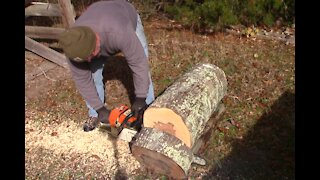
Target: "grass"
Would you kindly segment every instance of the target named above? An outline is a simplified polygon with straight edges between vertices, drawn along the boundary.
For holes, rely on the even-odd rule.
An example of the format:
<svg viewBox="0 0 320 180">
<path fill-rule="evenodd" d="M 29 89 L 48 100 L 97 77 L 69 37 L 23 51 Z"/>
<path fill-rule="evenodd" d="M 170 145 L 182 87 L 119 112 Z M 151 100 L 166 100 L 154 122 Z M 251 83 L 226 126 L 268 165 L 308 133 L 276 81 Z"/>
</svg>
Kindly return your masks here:
<svg viewBox="0 0 320 180">
<path fill-rule="evenodd" d="M 222 68 L 227 76 L 228 82 L 228 94 L 223 100 L 227 110 L 222 117 L 223 120 L 217 126 L 226 126 L 226 128 L 219 128 L 213 132 L 208 150 L 204 155 L 208 159 L 215 159 L 223 164 L 234 151 L 233 149 L 237 149 L 234 142 L 244 142 L 253 146 L 260 147 L 256 151 L 267 156 L 274 155 L 279 159 L 272 163 L 284 164 L 280 160 L 282 156 L 287 156 L 290 160 L 292 164 L 286 164 L 283 170 L 277 169 L 278 174 L 272 175 L 267 173 L 275 171 L 274 167 L 265 165 L 261 159 L 261 166 L 270 170 L 259 175 L 260 170 L 248 171 L 243 171 L 248 174 L 224 174 L 225 176 L 234 177 L 255 177 L 256 172 L 256 178 L 266 176 L 276 179 L 280 177 L 294 178 L 294 157 L 291 152 L 294 152 L 294 137 L 290 137 L 294 129 L 290 128 L 283 132 L 281 136 L 277 136 L 272 130 L 270 135 L 271 139 L 261 139 L 263 146 L 255 143 L 251 144 L 250 141 L 259 141 L 254 138 L 247 141 L 247 134 L 256 127 L 264 116 L 267 116 L 266 121 L 269 120 L 268 114 L 273 114 L 273 107 L 285 93 L 291 93 L 290 99 L 295 93 L 294 47 L 285 45 L 278 42 L 270 41 L 264 41 L 245 39 L 240 39 L 222 34 L 218 34 L 214 37 L 209 37 L 192 34 L 186 31 L 165 31 L 160 28 L 156 29 L 150 28 L 149 37 L 150 42 L 156 45 L 150 47 L 150 52 L 157 52 L 155 57 L 151 56 L 153 72 L 153 78 L 156 85 L 155 91 L 158 91 L 166 85 L 166 81 L 168 76 L 174 81 L 178 76 L 196 64 L 202 62 L 207 62 L 212 63 Z M 285 115 L 291 116 L 288 121 L 292 120 L 292 114 L 294 114 L 294 100 L 292 104 L 288 104 L 282 112 L 279 112 L 279 116 Z M 280 155 L 268 150 L 269 147 L 276 145 L 275 149 L 289 148 Z M 283 137 L 289 138 L 289 142 L 279 143 Z M 212 161 L 209 166 L 216 167 L 218 162 Z M 230 119 L 235 120 L 239 127 L 231 124 Z M 167 57 L 172 57 L 172 61 L 168 62 Z M 253 55 L 258 53 L 258 57 Z M 268 131 L 263 129 L 258 131 Z M 235 160 L 235 164 L 239 161 Z"/>
<path fill-rule="evenodd" d="M 191 178 L 201 177 L 208 180 L 211 176 L 235 179 L 265 179 L 294 179 L 295 165 L 294 151 L 295 137 L 294 133 L 295 81 L 295 48 L 290 45 L 286 45 L 280 42 L 263 40 L 263 41 L 241 38 L 220 33 L 210 36 L 194 34 L 188 31 L 180 30 L 170 30 L 166 28 L 169 22 L 160 20 L 154 21 L 144 21 L 146 35 L 149 43 L 150 66 L 156 95 L 159 94 L 185 72 L 198 63 L 212 63 L 224 70 L 228 81 L 228 92 L 222 101 L 226 105 L 226 110 L 222 115 L 221 120 L 213 131 L 206 150 L 201 156 L 208 160 L 208 165 L 204 167 L 194 166 L 190 171 Z M 38 110 L 44 112 L 53 119 L 64 119 L 60 117 L 70 118 L 74 121 L 81 123 L 86 116 L 87 110 L 81 97 L 70 80 L 66 80 L 56 83 L 48 93 L 40 96 L 36 99 L 26 103 L 26 111 Z M 128 102 L 126 98 L 113 91 L 107 94 L 118 99 L 108 101 L 108 105 L 113 105 L 117 102 Z M 31 113 L 29 118 L 35 121 L 41 121 L 44 115 L 35 115 Z M 135 179 L 148 179 L 148 175 L 141 173 Z M 167 179 L 162 175 L 158 175 L 158 179 Z M 65 171 L 66 176 L 71 174 Z M 253 56 L 258 53 L 258 57 Z"/>
</svg>

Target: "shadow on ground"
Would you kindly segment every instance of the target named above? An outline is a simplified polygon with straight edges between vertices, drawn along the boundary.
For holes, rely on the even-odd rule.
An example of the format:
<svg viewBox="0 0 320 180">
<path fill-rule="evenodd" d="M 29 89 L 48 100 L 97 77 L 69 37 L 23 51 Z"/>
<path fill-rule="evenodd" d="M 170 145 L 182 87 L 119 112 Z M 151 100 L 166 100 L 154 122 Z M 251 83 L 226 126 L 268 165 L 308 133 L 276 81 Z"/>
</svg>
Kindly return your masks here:
<svg viewBox="0 0 320 180">
<path fill-rule="evenodd" d="M 233 149 L 231 153 L 212 169 L 204 179 L 295 179 L 295 94 L 291 93 L 287 91 L 263 114 L 256 124 L 241 141 L 235 141 L 232 145 Z"/>
<path fill-rule="evenodd" d="M 104 82 L 111 80 L 119 80 L 124 86 L 126 90 L 129 97 L 130 102 L 132 105 L 135 96 L 134 91 L 133 79 L 131 69 L 130 69 L 126 60 L 123 56 L 113 56 L 109 57 L 100 57 L 103 58 L 107 58 L 104 68 L 103 77 L 104 75 Z"/>
<path fill-rule="evenodd" d="M 128 65 L 127 61 L 126 60 L 123 56 L 114 56 L 106 57 L 103 56 L 98 58 L 102 58 L 106 59 L 106 62 L 104 66 L 103 75 L 104 79 L 104 83 L 111 80 L 119 80 L 123 85 L 124 86 L 129 98 L 130 103 L 132 104 L 135 96 L 134 91 L 132 72 Z M 126 174 L 125 170 L 120 168 L 119 162 L 117 160 L 116 165 L 118 170 L 117 171 L 114 178 L 116 180 L 124 180 L 128 179 L 128 175 Z M 116 144 L 116 140 L 111 137 L 110 137 L 113 142 L 113 145 L 116 161 L 119 157 L 118 148 Z"/>
</svg>

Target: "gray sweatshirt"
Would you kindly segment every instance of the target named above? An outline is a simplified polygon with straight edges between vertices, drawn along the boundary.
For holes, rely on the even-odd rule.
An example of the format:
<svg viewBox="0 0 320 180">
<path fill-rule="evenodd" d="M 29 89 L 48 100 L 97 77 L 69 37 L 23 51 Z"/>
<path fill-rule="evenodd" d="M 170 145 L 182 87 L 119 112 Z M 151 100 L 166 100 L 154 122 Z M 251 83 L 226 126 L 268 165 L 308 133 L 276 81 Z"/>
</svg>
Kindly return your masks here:
<svg viewBox="0 0 320 180">
<path fill-rule="evenodd" d="M 100 36 L 101 46 L 101 55 L 106 56 L 111 56 L 119 52 L 123 53 L 133 74 L 133 79 L 136 97 L 140 97 L 145 98 L 147 95 L 149 84 L 149 69 L 148 60 L 144 52 L 144 50 L 135 32 L 137 23 L 137 13 L 134 7 L 129 3 L 124 0 L 116 0 L 114 1 L 102 1 L 96 2 L 89 6 L 77 20 L 73 26 L 88 26 Z M 90 62 L 80 63 L 68 61 L 72 76 L 75 82 L 75 84 L 83 98 L 90 104 L 90 106 L 96 110 L 105 105 L 99 98 L 94 83 L 90 69 Z"/>
</svg>

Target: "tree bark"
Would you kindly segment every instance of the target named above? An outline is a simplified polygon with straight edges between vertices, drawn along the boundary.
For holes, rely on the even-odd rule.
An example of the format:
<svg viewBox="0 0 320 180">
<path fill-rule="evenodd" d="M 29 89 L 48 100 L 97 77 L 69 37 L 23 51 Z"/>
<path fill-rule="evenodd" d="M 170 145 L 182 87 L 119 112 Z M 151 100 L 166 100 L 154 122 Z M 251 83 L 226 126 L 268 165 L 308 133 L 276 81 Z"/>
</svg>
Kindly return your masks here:
<svg viewBox="0 0 320 180">
<path fill-rule="evenodd" d="M 131 147 L 133 156 L 140 162 L 149 170 L 154 170 L 159 173 L 165 174 L 171 177 L 176 178 L 186 178 L 187 172 L 190 166 L 193 161 L 193 156 L 192 152 L 184 143 L 174 136 L 160 130 L 152 128 L 142 128 L 140 132 L 133 138 Z"/>
<path fill-rule="evenodd" d="M 206 126 L 207 121 L 208 121 L 217 108 L 219 103 L 226 93 L 227 91 L 227 81 L 224 72 L 216 66 L 211 64 L 199 64 L 190 71 L 186 73 L 173 84 L 167 88 L 163 94 L 156 98 L 156 99 L 148 108 L 144 113 L 144 127 L 156 128 L 173 135 L 185 143 L 190 149 L 194 143 L 202 134 Z"/>
<path fill-rule="evenodd" d="M 206 126 L 198 140 L 193 144 L 192 148 L 192 152 L 195 154 L 203 154 L 204 152 L 203 150 L 209 145 L 209 141 L 213 130 L 218 122 L 221 121 L 221 118 L 220 118 L 222 114 L 225 110 L 225 107 L 223 103 L 220 103 L 216 111 L 213 115 L 208 121 Z"/>
</svg>

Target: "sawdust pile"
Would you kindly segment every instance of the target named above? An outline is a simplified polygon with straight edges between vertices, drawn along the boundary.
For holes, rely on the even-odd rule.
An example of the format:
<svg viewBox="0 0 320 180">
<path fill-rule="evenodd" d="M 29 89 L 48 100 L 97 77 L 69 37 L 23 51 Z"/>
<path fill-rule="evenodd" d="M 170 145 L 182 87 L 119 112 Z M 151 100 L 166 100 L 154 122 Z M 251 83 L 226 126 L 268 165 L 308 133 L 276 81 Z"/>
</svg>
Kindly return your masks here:
<svg viewBox="0 0 320 180">
<path fill-rule="evenodd" d="M 106 133 L 96 130 L 89 132 L 83 132 L 82 125 L 76 123 L 70 119 L 66 119 L 61 123 L 48 123 L 49 117 L 32 117 L 30 116 L 26 118 L 25 133 L 25 151 L 26 177 L 33 178 L 41 177 L 42 178 L 67 178 L 86 179 L 92 177 L 102 179 L 109 179 L 118 176 L 123 176 L 130 177 L 134 175 L 136 170 L 140 169 L 140 165 L 130 153 L 128 143 L 120 140 L 110 139 Z M 37 111 L 31 114 L 38 114 Z"/>
</svg>

